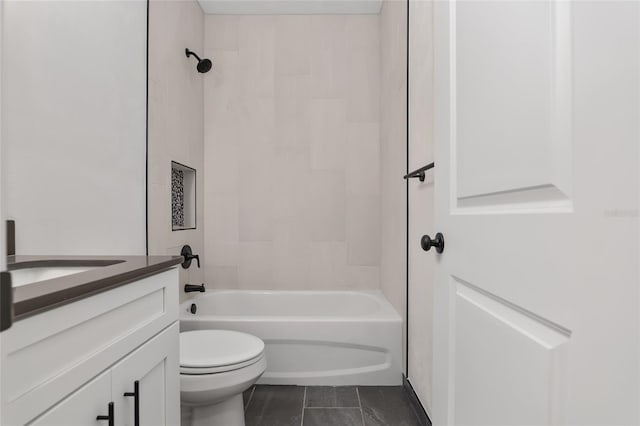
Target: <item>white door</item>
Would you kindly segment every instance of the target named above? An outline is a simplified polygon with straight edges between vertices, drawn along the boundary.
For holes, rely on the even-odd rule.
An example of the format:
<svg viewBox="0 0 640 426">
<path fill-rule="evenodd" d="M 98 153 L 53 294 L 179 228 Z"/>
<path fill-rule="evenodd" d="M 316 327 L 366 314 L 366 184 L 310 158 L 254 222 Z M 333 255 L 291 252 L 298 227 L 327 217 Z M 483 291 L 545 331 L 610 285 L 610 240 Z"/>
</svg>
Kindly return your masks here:
<svg viewBox="0 0 640 426">
<path fill-rule="evenodd" d="M 639 3 L 610 1 L 437 1 L 434 9 L 435 159 L 435 229 L 445 235 L 444 253 L 424 253 L 436 257 L 433 415 L 435 424 L 637 424 L 639 420 L 638 189 Z"/>
<path fill-rule="evenodd" d="M 180 424 L 179 341 L 179 326 L 177 322 L 172 325 L 122 360 L 112 368 L 112 398 L 118 408 L 115 418 L 115 424 L 122 426 L 174 426 Z M 136 423 L 136 403 L 137 407 L 138 420 Z"/>
<path fill-rule="evenodd" d="M 98 419 L 98 416 L 109 417 L 109 408 L 111 389 L 111 378 L 110 371 L 106 371 L 76 391 L 31 423 L 28 426 L 106 426 L 110 424 L 108 419 Z M 115 405 L 112 412 L 117 412 Z"/>
</svg>

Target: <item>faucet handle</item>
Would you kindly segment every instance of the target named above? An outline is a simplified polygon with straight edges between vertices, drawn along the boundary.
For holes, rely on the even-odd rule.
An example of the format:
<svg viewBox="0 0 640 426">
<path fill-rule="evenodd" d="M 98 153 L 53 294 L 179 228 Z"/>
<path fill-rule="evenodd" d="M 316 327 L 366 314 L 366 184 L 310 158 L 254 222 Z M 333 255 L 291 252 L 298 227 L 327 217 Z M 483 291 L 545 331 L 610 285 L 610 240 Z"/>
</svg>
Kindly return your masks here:
<svg viewBox="0 0 640 426">
<path fill-rule="evenodd" d="M 190 246 L 188 245 L 184 245 L 181 250 L 181 256 L 183 256 L 184 260 L 181 266 L 185 269 L 189 268 L 193 259 L 195 259 L 197 263 L 198 268 L 200 268 L 200 262 L 199 255 L 194 255 Z"/>
</svg>

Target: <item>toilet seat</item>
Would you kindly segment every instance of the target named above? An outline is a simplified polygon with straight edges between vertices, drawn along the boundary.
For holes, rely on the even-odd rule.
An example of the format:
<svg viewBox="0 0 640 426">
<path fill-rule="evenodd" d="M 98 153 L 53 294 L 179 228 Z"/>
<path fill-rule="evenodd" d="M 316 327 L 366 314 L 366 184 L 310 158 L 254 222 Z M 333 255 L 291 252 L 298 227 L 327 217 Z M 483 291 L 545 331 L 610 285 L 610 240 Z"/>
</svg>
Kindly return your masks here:
<svg viewBox="0 0 640 426">
<path fill-rule="evenodd" d="M 222 330 L 197 330 L 180 333 L 180 373 L 190 375 L 212 374 L 226 372 L 246 367 L 259 361 L 264 357 L 264 341 L 254 336 L 236 331 Z"/>
</svg>

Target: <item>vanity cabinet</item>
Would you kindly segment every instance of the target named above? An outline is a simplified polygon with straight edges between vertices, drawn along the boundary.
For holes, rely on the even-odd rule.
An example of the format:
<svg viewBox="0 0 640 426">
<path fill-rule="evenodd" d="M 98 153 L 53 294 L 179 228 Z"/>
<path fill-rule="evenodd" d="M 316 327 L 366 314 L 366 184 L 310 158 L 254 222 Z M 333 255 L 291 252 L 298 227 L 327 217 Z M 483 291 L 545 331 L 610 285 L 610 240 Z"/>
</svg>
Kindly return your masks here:
<svg viewBox="0 0 640 426">
<path fill-rule="evenodd" d="M 109 372 L 104 372 L 55 406 L 47 412 L 30 424 L 30 426 L 50 426 L 55 425 L 78 426 L 85 426 L 101 423 L 96 418 L 98 413 L 108 414 L 108 405 L 106 401 L 109 401 L 111 394 L 111 378 Z"/>
<path fill-rule="evenodd" d="M 0 423 L 4 426 L 24 425 L 51 426 L 93 425 L 98 426 L 175 426 L 180 424 L 178 292 L 178 271 L 175 267 L 168 270 L 20 320 L 6 331 L 2 341 L 6 356 L 3 367 L 3 389 L 5 400 Z M 98 420 L 96 416 L 109 416 L 109 403 L 113 403 L 113 419 Z"/>
<path fill-rule="evenodd" d="M 178 411 L 173 408 L 174 403 L 179 397 L 179 377 L 171 366 L 178 362 L 178 347 L 174 343 L 179 334 L 179 324 L 174 324 L 165 330 L 111 368 L 80 388 L 30 424 L 34 426 L 63 426 L 109 425 L 109 419 L 97 420 L 98 415 L 109 416 L 109 403 L 113 404 L 113 424 L 125 426 L 140 426 L 179 425 Z"/>
<path fill-rule="evenodd" d="M 179 325 L 175 323 L 114 366 L 111 370 L 111 399 L 115 406 L 115 425 L 130 426 L 157 426 L 161 425 L 176 426 L 180 424 L 179 400 L 180 396 L 179 370 L 175 367 L 179 365 Z M 136 397 L 138 405 L 137 413 L 138 421 L 136 421 Z"/>
</svg>

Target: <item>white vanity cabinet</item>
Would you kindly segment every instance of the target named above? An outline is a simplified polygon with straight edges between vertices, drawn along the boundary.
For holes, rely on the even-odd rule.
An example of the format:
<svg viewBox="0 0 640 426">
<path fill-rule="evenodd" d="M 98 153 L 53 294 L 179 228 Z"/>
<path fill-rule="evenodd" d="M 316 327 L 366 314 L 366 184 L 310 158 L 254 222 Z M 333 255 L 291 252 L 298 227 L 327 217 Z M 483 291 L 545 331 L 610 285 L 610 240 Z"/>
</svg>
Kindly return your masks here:
<svg viewBox="0 0 640 426">
<path fill-rule="evenodd" d="M 24 425 L 51 426 L 176 426 L 180 424 L 179 380 L 178 269 L 174 268 L 17 321 L 6 331 L 2 341 L 6 358 L 3 366 L 3 389 L 5 400 L 0 423 L 4 426 Z M 112 419 L 108 419 L 110 402 L 113 407 Z"/>
<path fill-rule="evenodd" d="M 97 421 L 97 413 L 101 413 L 108 414 L 108 403 L 111 393 L 111 381 L 110 372 L 104 372 L 97 377 L 69 396 L 30 424 L 32 426 L 49 426 L 56 425 L 77 426 L 98 425 L 103 421 Z"/>
<path fill-rule="evenodd" d="M 175 323 L 114 366 L 111 370 L 111 393 L 115 408 L 115 425 L 130 426 L 178 426 L 180 422 L 179 399 L 180 399 L 179 366 L 179 323 Z M 138 406 L 136 415 L 136 397 Z"/>
</svg>

